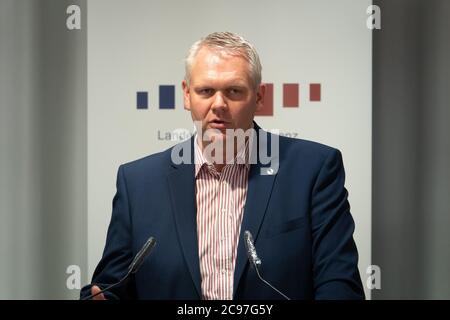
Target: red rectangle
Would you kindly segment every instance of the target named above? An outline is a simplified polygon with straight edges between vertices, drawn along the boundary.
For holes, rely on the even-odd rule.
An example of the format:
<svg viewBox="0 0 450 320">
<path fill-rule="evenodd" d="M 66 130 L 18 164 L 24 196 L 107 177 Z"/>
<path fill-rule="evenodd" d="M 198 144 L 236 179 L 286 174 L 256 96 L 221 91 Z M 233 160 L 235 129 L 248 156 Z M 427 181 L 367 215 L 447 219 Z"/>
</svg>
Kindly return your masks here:
<svg viewBox="0 0 450 320">
<path fill-rule="evenodd" d="M 262 109 L 256 112 L 255 115 L 260 116 L 273 116 L 273 84 L 271 83 L 265 83 L 265 88 L 266 86 L 264 100 Z"/>
<path fill-rule="evenodd" d="M 310 86 L 310 101 L 321 101 L 321 84 L 319 83 L 311 83 Z"/>
<path fill-rule="evenodd" d="M 286 84 L 283 84 L 283 107 L 299 107 L 299 87 L 298 83 L 290 83 Z"/>
</svg>

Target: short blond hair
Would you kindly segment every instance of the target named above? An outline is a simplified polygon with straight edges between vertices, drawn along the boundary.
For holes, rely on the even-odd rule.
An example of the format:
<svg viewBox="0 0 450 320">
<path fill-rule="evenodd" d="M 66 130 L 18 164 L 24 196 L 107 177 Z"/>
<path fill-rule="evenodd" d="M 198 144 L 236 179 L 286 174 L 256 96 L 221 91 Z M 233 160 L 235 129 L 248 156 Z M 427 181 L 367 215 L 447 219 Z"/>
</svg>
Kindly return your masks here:
<svg viewBox="0 0 450 320">
<path fill-rule="evenodd" d="M 223 51 L 228 54 L 240 56 L 247 60 L 250 66 L 250 75 L 256 88 L 261 84 L 262 77 L 261 74 L 262 68 L 258 54 L 254 46 L 248 41 L 241 36 L 237 34 L 229 32 L 214 32 L 195 42 L 190 48 L 185 60 L 185 79 L 188 86 L 190 82 L 190 76 L 193 63 L 196 56 L 201 48 L 206 47 Z"/>
</svg>

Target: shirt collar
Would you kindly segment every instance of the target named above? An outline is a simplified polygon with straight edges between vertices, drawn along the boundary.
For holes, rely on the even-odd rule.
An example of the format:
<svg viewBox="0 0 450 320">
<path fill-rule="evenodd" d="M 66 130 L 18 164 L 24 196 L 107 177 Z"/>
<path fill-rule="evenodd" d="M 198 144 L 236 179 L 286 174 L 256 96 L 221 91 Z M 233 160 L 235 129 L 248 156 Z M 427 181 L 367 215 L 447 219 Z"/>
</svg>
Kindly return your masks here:
<svg viewBox="0 0 450 320">
<path fill-rule="evenodd" d="M 249 151 L 253 141 L 253 134 L 250 134 L 244 145 L 239 148 L 237 153 L 233 160 L 229 165 L 245 165 L 247 169 L 250 167 L 249 155 Z M 208 166 L 213 164 L 211 160 L 206 158 L 202 151 L 198 141 L 198 135 L 196 131 L 194 138 L 194 153 L 195 173 L 195 177 L 197 177 L 198 173 L 203 166 L 206 165 Z M 253 130 L 253 125 L 252 128 Z"/>
</svg>

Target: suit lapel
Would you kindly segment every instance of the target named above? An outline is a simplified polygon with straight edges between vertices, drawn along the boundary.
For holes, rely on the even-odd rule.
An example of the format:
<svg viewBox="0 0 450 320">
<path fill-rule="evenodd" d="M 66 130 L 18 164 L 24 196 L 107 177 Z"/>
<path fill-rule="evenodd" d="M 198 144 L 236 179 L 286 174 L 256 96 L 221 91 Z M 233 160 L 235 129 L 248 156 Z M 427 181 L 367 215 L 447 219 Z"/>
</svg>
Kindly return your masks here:
<svg viewBox="0 0 450 320">
<path fill-rule="evenodd" d="M 249 172 L 247 197 L 244 209 L 244 213 L 240 231 L 234 277 L 233 297 L 235 297 L 238 286 L 243 273 L 247 265 L 248 261 L 244 240 L 244 233 L 247 229 L 252 233 L 255 243 L 257 243 L 260 227 L 263 221 L 275 178 L 277 174 L 270 174 L 262 175 L 261 173 L 266 167 L 262 166 L 258 158 L 257 164 L 252 164 Z M 267 151 L 267 145 L 270 145 L 269 140 L 266 145 L 260 144 L 259 134 L 262 130 L 255 124 L 257 135 L 256 139 L 257 143 L 254 147 L 257 148 L 257 153 Z M 264 130 L 263 133 L 267 134 Z"/>
<path fill-rule="evenodd" d="M 173 169 L 168 175 L 168 180 L 170 191 L 170 195 L 176 227 L 180 243 L 184 256 L 185 260 L 199 296 L 201 298 L 201 280 L 199 264 L 196 215 L 196 204 L 194 170 L 194 164 L 184 164 L 176 165 L 172 164 Z M 191 143 L 191 146 L 186 146 L 187 148 L 192 147 L 193 138 L 184 143 Z M 191 148 L 191 156 L 193 151 Z"/>
</svg>

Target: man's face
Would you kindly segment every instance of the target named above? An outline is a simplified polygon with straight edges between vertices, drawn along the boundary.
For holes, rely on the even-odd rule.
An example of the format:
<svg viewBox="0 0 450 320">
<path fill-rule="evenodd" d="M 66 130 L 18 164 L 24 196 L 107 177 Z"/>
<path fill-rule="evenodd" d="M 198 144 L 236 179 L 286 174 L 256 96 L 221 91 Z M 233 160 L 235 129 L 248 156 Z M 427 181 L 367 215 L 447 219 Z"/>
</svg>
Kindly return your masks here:
<svg viewBox="0 0 450 320">
<path fill-rule="evenodd" d="M 250 73 L 249 63 L 242 56 L 234 56 L 204 47 L 199 50 L 191 68 L 190 85 L 183 81 L 184 101 L 185 109 L 191 111 L 192 120 L 200 122 L 204 133 L 207 129 L 219 129 L 223 135 L 226 129 L 241 129 L 246 130 L 252 127 L 252 122 L 256 111 L 262 108 L 265 86 L 261 85 L 255 89 Z"/>
</svg>

